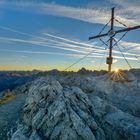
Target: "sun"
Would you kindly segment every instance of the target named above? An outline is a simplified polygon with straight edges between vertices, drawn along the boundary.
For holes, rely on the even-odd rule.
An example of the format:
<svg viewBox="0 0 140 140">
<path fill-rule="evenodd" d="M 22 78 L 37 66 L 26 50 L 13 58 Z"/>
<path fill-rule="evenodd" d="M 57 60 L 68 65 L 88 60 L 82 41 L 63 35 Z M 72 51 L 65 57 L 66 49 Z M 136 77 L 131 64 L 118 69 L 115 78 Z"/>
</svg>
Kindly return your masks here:
<svg viewBox="0 0 140 140">
<path fill-rule="evenodd" d="M 119 71 L 119 69 L 117 67 L 114 71 L 116 72 L 114 73 L 118 73 Z"/>
</svg>

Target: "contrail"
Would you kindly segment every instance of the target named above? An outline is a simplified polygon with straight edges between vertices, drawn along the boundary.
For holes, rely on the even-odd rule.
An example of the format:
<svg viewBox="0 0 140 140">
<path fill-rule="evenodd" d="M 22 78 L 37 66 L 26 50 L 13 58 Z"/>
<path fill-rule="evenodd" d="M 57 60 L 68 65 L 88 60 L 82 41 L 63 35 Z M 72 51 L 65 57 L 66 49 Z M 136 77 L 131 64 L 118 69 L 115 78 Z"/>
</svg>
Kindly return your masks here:
<svg viewBox="0 0 140 140">
<path fill-rule="evenodd" d="M 52 37 L 58 39 L 68 42 L 73 43 L 80 45 L 89 46 L 89 47 L 93 47 L 94 46 L 86 43 L 84 43 L 75 41 L 61 37 L 53 35 L 47 33 L 43 33 L 44 35 Z"/>
<path fill-rule="evenodd" d="M 33 54 L 43 54 L 47 55 L 45 54 L 52 55 L 60 55 L 65 56 L 78 57 L 82 57 L 86 55 L 82 54 L 84 55 L 80 54 L 68 54 L 64 53 L 52 52 L 46 52 L 42 51 L 44 52 L 38 51 L 28 51 L 26 50 L 22 51 L 5 49 L 0 49 L 0 51 L 9 52 L 18 53 Z M 100 55 L 94 54 L 96 55 L 89 55 L 88 58 L 102 58 L 103 56 L 104 55 Z M 125 57 L 130 60 L 137 61 L 137 59 L 132 57 Z M 125 59 L 123 57 L 119 56 L 114 56 L 114 58 L 121 59 Z"/>
<path fill-rule="evenodd" d="M 14 38 L 0 37 L 0 40 L 12 41 L 15 42 L 26 43 L 38 46 L 38 45 L 41 46 L 45 47 L 54 48 L 65 50 L 70 51 L 77 52 L 85 54 L 87 52 L 85 50 L 83 51 L 70 48 L 64 47 L 63 46 L 58 44 L 59 45 L 50 45 L 52 46 L 45 44 L 43 43 L 45 42 L 37 41 L 32 41 L 28 40 L 30 41 L 21 39 Z M 96 53 L 98 53 L 97 51 Z"/>
<path fill-rule="evenodd" d="M 71 47 L 75 47 L 89 49 L 94 48 L 99 49 L 103 49 L 103 48 L 98 46 L 98 47 L 85 43 L 82 43 L 78 42 L 64 38 L 60 37 L 45 33 L 45 34 L 53 37 L 57 38 L 61 39 L 60 38 L 64 40 L 62 41 L 66 41 L 67 40 L 68 41 L 69 40 L 69 42 L 81 45 L 84 45 L 85 47 L 78 46 L 71 44 L 65 43 L 63 42 L 64 45 L 71 45 Z M 8 27 L 2 26 L 0 24 L 0 27 L 1 29 L 13 32 L 23 35 L 30 37 L 36 38 L 46 41 L 50 41 L 58 43 L 58 42 L 61 43 L 63 43 L 55 40 L 49 39 L 45 39 L 47 38 L 37 36 L 32 34 L 19 31 Z M 89 47 L 91 48 L 87 48 L 87 46 Z"/>
<path fill-rule="evenodd" d="M 42 51 L 44 52 L 40 51 L 26 51 L 28 50 L 21 51 L 15 50 L 11 50 L 7 49 L 9 50 L 5 49 L 0 49 L 0 51 L 8 52 L 19 53 L 32 54 L 43 54 L 47 55 L 45 54 L 52 55 L 60 55 L 65 56 L 78 57 L 82 57 L 85 55 L 83 54 L 84 55 L 80 54 L 68 54 L 64 53 L 52 52 L 46 52 Z M 94 56 L 88 56 L 92 58 L 93 57 L 102 57 L 102 55 L 97 55 L 97 54 Z"/>
<path fill-rule="evenodd" d="M 32 40 L 30 41 L 18 39 L 13 39 L 7 38 L 7 40 L 11 41 L 15 41 L 19 42 L 28 43 L 35 45 L 45 46 L 47 47 L 51 47 L 55 48 L 60 49 L 71 51 L 82 53 L 86 54 L 85 53 L 89 50 L 89 51 L 95 49 L 97 50 L 96 53 L 99 52 L 107 52 L 107 50 L 105 50 L 101 47 L 97 46 L 93 45 L 95 46 L 86 43 L 78 42 L 68 39 L 61 37 L 55 36 L 47 33 L 43 33 L 46 35 L 52 37 L 56 39 L 58 39 L 72 43 L 78 44 L 81 45 L 90 46 L 88 47 L 82 47 L 77 45 L 65 43 L 65 42 L 49 39 L 48 39 L 41 37 L 31 34 L 19 31 L 8 27 L 2 26 L 0 26 L 1 29 L 6 30 L 17 33 L 22 35 L 29 36 L 35 38 L 37 38 L 41 40 L 47 41 L 49 42 L 36 41 Z M 129 55 L 136 56 L 140 56 L 140 55 L 131 53 L 124 52 L 124 54 Z M 121 52 L 114 50 L 113 51 L 113 52 L 118 54 Z M 71 49 L 74 48 L 80 49 L 82 50 Z M 139 45 L 135 43 L 134 43 L 133 45 Z M 122 42 L 123 45 L 123 43 L 125 44 L 126 42 Z M 53 44 L 53 43 L 57 43 L 58 44 Z M 132 45 L 132 43 L 127 43 L 130 44 Z M 49 45 L 53 45 L 51 46 L 47 46 Z M 3 39 L 5 38 L 0 38 Z M 49 43 L 50 41 L 50 44 Z"/>
</svg>

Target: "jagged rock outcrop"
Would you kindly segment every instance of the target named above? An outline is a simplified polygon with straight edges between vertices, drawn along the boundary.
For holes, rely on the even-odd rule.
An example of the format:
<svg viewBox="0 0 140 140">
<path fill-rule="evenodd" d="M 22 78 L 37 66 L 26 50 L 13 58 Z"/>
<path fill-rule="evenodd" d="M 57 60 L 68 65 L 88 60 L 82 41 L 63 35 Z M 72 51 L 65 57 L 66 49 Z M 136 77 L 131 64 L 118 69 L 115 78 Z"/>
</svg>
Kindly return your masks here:
<svg viewBox="0 0 140 140">
<path fill-rule="evenodd" d="M 37 139 L 64 140 L 75 140 L 79 139 L 84 140 L 104 140 L 105 138 L 103 130 L 98 126 L 91 112 L 92 105 L 86 94 L 80 89 L 76 87 L 65 87 L 63 88 L 57 81 L 50 79 L 43 79 L 41 78 L 34 82 L 29 91 L 29 94 L 23 112 L 23 125 L 13 134 L 12 139 L 13 140 L 19 139 L 39 140 Z"/>
<path fill-rule="evenodd" d="M 93 92 L 95 88 L 94 85 L 93 78 L 95 77 L 91 76 L 83 75 L 75 74 L 71 74 L 66 76 L 60 77 L 57 79 L 60 83 L 62 86 L 68 85 L 69 86 L 74 86 L 78 87 L 84 91 L 84 92 L 89 93 L 89 92 Z"/>
<path fill-rule="evenodd" d="M 102 81 L 98 79 L 100 84 L 104 84 L 101 86 L 96 84 L 97 81 L 90 78 L 86 78 L 88 82 L 82 83 L 83 78 L 78 77 L 74 77 L 69 81 L 66 80 L 70 78 L 57 79 L 58 81 L 52 78 L 40 78 L 33 82 L 29 90 L 27 99 L 24 107 L 22 117 L 23 115 L 22 123 L 18 125 L 17 129 L 12 135 L 11 140 L 66 140 L 140 140 L 140 119 L 132 114 L 118 107 L 116 102 L 113 105 L 113 97 L 115 97 L 115 92 L 109 101 L 109 96 L 114 90 L 112 89 L 108 90 L 106 89 L 102 91 L 102 87 L 107 88 L 109 83 L 102 83 Z M 88 91 L 87 88 L 91 88 L 93 90 Z M 117 92 L 121 92 L 121 87 Z M 106 92 L 110 90 L 110 93 Z M 75 81 L 75 86 L 73 85 Z"/>
</svg>

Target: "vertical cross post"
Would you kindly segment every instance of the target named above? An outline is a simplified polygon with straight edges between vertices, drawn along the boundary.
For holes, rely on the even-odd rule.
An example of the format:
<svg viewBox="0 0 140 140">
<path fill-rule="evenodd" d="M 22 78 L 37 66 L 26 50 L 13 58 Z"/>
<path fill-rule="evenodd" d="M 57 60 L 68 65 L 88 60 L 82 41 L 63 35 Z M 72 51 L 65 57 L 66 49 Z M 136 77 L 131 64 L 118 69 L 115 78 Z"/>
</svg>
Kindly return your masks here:
<svg viewBox="0 0 140 140">
<path fill-rule="evenodd" d="M 109 32 L 110 40 L 109 53 L 109 57 L 107 58 L 108 70 L 110 72 L 111 72 L 111 68 L 113 61 L 112 53 L 113 41 L 113 36 L 115 35 L 114 28 L 114 9 L 116 8 L 112 8 L 111 19 L 111 28 Z"/>
</svg>

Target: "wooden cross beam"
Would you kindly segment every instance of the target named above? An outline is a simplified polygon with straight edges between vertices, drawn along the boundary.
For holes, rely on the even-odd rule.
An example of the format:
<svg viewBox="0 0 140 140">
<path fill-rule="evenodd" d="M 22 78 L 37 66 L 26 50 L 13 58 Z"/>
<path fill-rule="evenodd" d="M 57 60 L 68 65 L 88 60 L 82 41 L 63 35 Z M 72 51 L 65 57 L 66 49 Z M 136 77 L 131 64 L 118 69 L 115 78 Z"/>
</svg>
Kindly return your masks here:
<svg viewBox="0 0 140 140">
<path fill-rule="evenodd" d="M 130 27 L 118 30 L 114 30 L 114 12 L 115 8 L 112 8 L 111 19 L 111 25 L 110 30 L 106 33 L 91 37 L 89 37 L 89 40 L 103 37 L 108 36 L 110 37 L 109 54 L 109 57 L 107 57 L 107 61 L 106 62 L 108 65 L 108 71 L 111 72 L 111 68 L 113 61 L 112 52 L 113 44 L 113 40 L 114 42 L 113 38 L 116 34 L 124 32 L 133 30 L 138 29 L 140 28 L 140 25 L 132 27 Z"/>
</svg>

